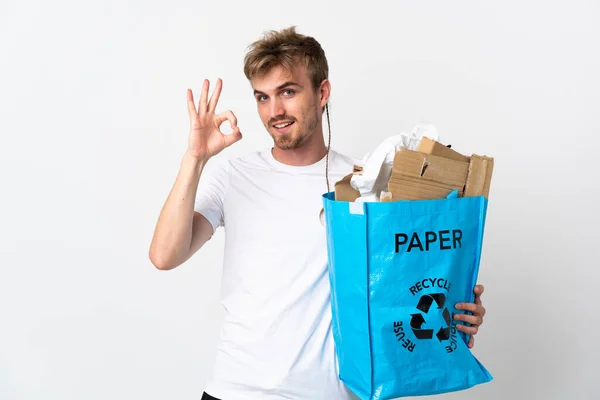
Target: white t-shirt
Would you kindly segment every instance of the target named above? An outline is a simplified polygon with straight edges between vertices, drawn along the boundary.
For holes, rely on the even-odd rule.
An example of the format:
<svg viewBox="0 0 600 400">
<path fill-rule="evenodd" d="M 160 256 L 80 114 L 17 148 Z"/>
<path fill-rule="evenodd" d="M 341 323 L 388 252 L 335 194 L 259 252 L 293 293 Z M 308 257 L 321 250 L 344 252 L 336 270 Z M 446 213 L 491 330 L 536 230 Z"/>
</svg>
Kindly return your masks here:
<svg viewBox="0 0 600 400">
<path fill-rule="evenodd" d="M 312 165 L 296 167 L 277 162 L 269 149 L 223 163 L 209 175 L 201 177 L 194 209 L 206 217 L 215 230 L 220 226 L 225 227 L 225 247 L 221 299 L 225 314 L 213 371 L 205 389 L 207 393 L 223 400 L 302 399 L 311 400 L 320 399 L 336 400 L 358 399 L 340 380 L 332 333 L 332 320 L 327 262 L 326 231 L 319 218 L 323 203 L 322 196 L 327 190 L 325 175 L 325 158 Z M 330 191 L 336 181 L 351 172 L 356 160 L 331 150 L 329 156 L 329 171 Z"/>
</svg>

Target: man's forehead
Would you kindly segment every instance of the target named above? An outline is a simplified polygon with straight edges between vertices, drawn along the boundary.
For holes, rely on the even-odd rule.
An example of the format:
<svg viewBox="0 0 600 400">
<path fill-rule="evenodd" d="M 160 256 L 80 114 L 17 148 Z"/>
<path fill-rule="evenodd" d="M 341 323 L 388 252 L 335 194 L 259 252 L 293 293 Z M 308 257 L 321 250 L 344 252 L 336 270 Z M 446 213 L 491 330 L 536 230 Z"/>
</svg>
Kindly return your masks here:
<svg viewBox="0 0 600 400">
<path fill-rule="evenodd" d="M 263 75 L 255 77 L 251 82 L 252 88 L 256 91 L 266 92 L 276 89 L 286 82 L 294 82 L 300 85 L 304 85 L 308 79 L 305 67 L 300 64 L 295 64 L 291 70 L 280 65 L 272 67 Z"/>
</svg>

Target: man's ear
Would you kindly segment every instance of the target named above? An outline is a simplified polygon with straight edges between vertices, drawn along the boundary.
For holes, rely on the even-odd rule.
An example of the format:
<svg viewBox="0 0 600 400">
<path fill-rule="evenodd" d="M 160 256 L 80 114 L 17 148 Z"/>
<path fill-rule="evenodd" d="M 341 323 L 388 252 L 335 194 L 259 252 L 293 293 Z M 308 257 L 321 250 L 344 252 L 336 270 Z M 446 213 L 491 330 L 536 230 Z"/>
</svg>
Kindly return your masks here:
<svg viewBox="0 0 600 400">
<path fill-rule="evenodd" d="M 321 82 L 319 89 L 320 99 L 320 106 L 321 108 L 325 107 L 325 106 L 329 100 L 331 92 L 331 85 L 329 80 L 326 79 Z"/>
</svg>

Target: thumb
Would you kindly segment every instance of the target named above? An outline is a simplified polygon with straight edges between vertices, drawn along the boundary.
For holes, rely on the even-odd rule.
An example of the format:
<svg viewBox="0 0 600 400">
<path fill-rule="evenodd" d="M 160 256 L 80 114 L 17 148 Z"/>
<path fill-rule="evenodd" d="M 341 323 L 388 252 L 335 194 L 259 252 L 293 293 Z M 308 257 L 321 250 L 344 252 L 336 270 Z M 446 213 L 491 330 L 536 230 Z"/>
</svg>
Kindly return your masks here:
<svg viewBox="0 0 600 400">
<path fill-rule="evenodd" d="M 223 134 L 225 143 L 225 147 L 229 147 L 230 146 L 234 143 L 242 139 L 242 135 L 241 132 L 237 126 L 233 129 L 233 130 L 231 134 Z"/>
</svg>

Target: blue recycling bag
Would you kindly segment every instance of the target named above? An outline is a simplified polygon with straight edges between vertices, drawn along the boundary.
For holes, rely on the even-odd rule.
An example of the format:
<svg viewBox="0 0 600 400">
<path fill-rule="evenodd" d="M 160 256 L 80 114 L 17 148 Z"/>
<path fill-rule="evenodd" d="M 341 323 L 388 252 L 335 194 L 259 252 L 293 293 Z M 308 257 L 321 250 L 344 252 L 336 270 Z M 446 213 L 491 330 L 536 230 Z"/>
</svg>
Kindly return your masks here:
<svg viewBox="0 0 600 400">
<path fill-rule="evenodd" d="M 327 237 L 333 320 L 333 333 L 339 365 L 339 378 L 361 399 L 380 400 L 407 396 L 428 395 L 460 390 L 490 381 L 492 377 L 482 364 L 474 357 L 467 345 L 470 337 L 456 329 L 456 322 L 453 318 L 456 302 L 474 302 L 473 290 L 478 273 L 488 199 L 481 197 L 458 198 L 455 190 L 447 199 L 364 203 L 335 201 L 333 192 L 323 194 Z"/>
</svg>

